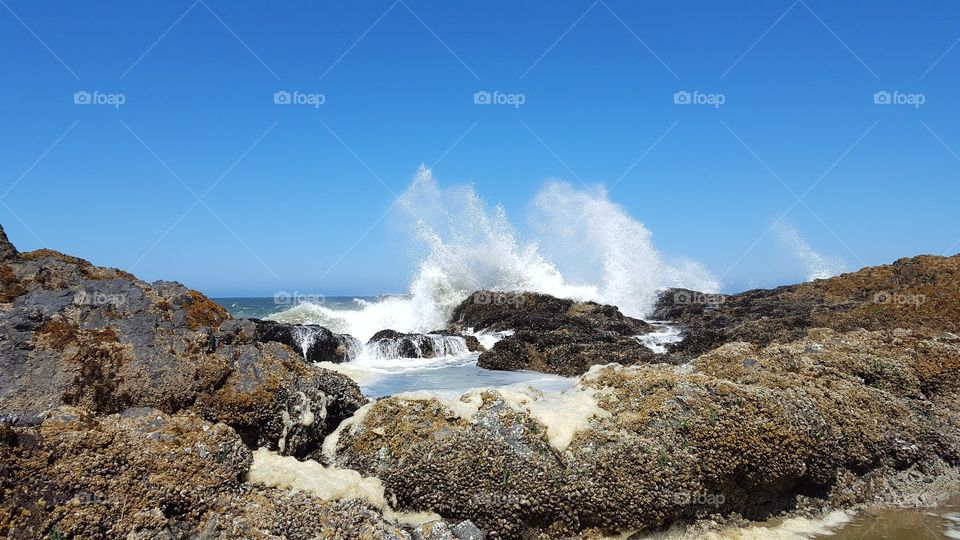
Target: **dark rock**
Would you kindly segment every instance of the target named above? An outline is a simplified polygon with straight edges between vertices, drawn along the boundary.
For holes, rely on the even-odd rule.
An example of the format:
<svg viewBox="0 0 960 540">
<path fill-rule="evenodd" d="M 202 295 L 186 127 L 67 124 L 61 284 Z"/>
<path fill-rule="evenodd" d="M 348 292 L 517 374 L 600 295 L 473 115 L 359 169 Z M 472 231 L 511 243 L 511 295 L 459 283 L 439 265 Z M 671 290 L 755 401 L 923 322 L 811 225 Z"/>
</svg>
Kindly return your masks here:
<svg viewBox="0 0 960 540">
<path fill-rule="evenodd" d="M 633 337 L 601 333 L 595 334 L 581 333 L 572 335 L 559 330 L 543 333 L 523 330 L 502 339 L 489 350 L 481 354 L 478 360 L 478 367 L 507 371 L 528 370 L 573 377 L 585 373 L 594 365 L 602 365 L 614 362 L 627 365 L 643 362 L 654 362 L 657 355 Z"/>
<path fill-rule="evenodd" d="M 589 302 L 578 302 L 535 293 L 503 293 L 480 291 L 472 295 L 455 309 L 451 319 L 452 330 L 467 329 L 493 331 L 514 330 L 514 334 L 501 339 L 492 349 L 481 354 L 477 365 L 487 369 L 510 370 L 530 370 L 569 376 L 585 373 L 591 366 L 613 362 L 628 364 L 653 361 L 656 355 L 634 337 L 654 330 L 647 322 L 622 315 L 616 307 Z"/>
<path fill-rule="evenodd" d="M 19 254 L 18 250 L 15 247 L 9 240 L 2 226 L 0 226 L 0 262 L 3 262 L 17 258 Z"/>
<path fill-rule="evenodd" d="M 644 321 L 623 315 L 616 306 L 604 305 L 591 302 L 579 302 L 536 293 L 509 293 L 486 291 L 478 291 L 462 302 L 454 311 L 451 317 L 451 330 L 467 329 L 492 331 L 521 330 L 542 331 L 569 330 L 602 331 L 625 335 L 641 335 L 651 331 L 652 327 Z"/>
<path fill-rule="evenodd" d="M 341 363 L 354 358 L 359 351 L 359 342 L 351 336 L 344 334 L 337 334 L 319 325 L 294 325 L 273 321 L 254 319 L 250 319 L 255 325 L 253 340 L 259 342 L 275 342 L 282 343 L 301 353 L 305 360 L 312 362 L 324 362 Z"/>
</svg>

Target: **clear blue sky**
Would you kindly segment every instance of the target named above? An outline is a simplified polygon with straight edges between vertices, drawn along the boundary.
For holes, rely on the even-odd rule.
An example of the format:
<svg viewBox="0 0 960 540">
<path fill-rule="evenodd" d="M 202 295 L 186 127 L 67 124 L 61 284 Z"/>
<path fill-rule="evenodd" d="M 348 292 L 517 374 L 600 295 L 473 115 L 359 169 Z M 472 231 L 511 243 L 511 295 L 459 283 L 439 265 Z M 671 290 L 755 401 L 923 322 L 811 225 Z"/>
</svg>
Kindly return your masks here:
<svg viewBox="0 0 960 540">
<path fill-rule="evenodd" d="M 610 197 L 647 225 L 661 251 L 700 260 L 733 289 L 786 282 L 801 278 L 768 237 L 741 259 L 759 236 L 812 185 L 817 183 L 783 220 L 824 256 L 842 257 L 850 269 L 922 253 L 957 252 L 960 221 L 960 2 L 825 1 L 701 2 L 634 1 L 506 2 L 256 2 L 193 0 L 82 2 L 1 0 L 0 22 L 0 221 L 21 250 L 47 246 L 109 266 L 129 268 L 144 279 L 175 279 L 213 295 L 271 295 L 279 289 L 352 295 L 404 289 L 411 267 L 388 216 L 327 272 L 405 188 L 421 163 L 431 164 L 442 183 L 472 182 L 487 201 L 501 204 L 519 221 L 543 181 L 553 178 L 612 186 Z M 475 91 L 524 94 L 523 106 L 474 105 Z M 273 104 L 278 89 L 326 96 L 321 106 Z M 673 95 L 680 90 L 723 95 L 723 105 L 675 105 Z M 922 106 L 874 104 L 877 91 L 922 94 Z M 122 106 L 74 104 L 77 91 L 124 95 Z M 173 226 L 209 187 L 211 191 Z"/>
</svg>

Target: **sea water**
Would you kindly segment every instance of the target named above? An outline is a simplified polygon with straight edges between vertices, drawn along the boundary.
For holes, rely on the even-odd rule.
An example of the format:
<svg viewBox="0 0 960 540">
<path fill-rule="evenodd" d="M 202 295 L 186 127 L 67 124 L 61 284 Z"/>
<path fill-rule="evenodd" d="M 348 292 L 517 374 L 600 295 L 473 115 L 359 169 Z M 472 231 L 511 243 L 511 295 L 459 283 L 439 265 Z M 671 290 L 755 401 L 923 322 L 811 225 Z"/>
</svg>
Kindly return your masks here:
<svg viewBox="0 0 960 540">
<path fill-rule="evenodd" d="M 345 374 L 356 381 L 366 396 L 379 397 L 405 392 L 426 391 L 445 393 L 462 393 L 474 388 L 524 388 L 528 386 L 547 392 L 565 390 L 574 386 L 576 379 L 528 371 L 501 371 L 484 369 L 477 366 L 479 353 L 468 351 L 462 337 L 434 335 L 432 344 L 437 355 L 430 358 L 400 358 L 395 346 L 388 343 L 375 344 L 367 346 L 362 340 L 360 349 L 353 359 L 345 363 L 334 364 L 325 362 L 317 365 Z M 249 298 L 214 298 L 236 318 L 283 319 L 289 320 L 289 313 L 320 313 L 329 311 L 335 318 L 344 312 L 348 318 L 362 312 L 365 307 L 380 302 L 394 300 L 397 296 L 371 297 L 324 297 L 321 302 L 318 295 L 308 305 L 292 306 L 283 299 L 279 302 L 273 297 Z M 492 347 L 496 341 L 510 332 L 474 334 L 487 347 Z M 305 318 L 292 321 L 300 324 L 317 324 L 316 319 Z M 335 332 L 343 330 L 334 325 Z"/>
</svg>

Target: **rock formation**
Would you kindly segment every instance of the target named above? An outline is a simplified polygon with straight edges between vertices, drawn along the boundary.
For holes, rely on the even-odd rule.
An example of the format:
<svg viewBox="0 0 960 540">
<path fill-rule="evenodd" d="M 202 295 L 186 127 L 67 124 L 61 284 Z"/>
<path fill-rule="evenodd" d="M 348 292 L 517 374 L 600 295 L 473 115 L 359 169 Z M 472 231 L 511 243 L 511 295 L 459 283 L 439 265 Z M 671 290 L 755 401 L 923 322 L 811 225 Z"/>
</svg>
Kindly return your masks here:
<svg viewBox="0 0 960 540">
<path fill-rule="evenodd" d="M 614 306 L 602 305 L 591 302 L 577 302 L 536 293 L 505 293 L 486 291 L 478 291 L 466 299 L 455 309 L 451 321 L 451 328 L 456 330 L 469 329 L 476 331 L 510 331 L 514 333 L 502 339 L 491 349 L 481 354 L 477 365 L 488 369 L 511 370 L 526 369 L 561 375 L 572 376 L 584 373 L 592 366 L 614 362 L 629 364 L 653 360 L 654 354 L 634 337 L 652 331 L 652 327 L 643 321 L 625 316 Z"/>
<path fill-rule="evenodd" d="M 474 390 L 454 399 L 421 392 L 367 401 L 353 381 L 310 361 L 348 359 L 353 341 L 315 326 L 234 319 L 203 295 L 174 282 L 146 283 L 123 271 L 104 268 L 49 250 L 19 253 L 0 230 L 0 536 L 12 538 L 385 538 L 403 540 L 593 537 L 657 530 L 676 523 L 752 520 L 875 503 L 931 504 L 960 487 L 960 258 L 918 257 L 826 280 L 724 297 L 672 289 L 661 296 L 653 317 L 681 322 L 686 338 L 656 355 L 634 337 L 651 332 L 648 323 L 622 315 L 617 308 L 539 295 L 478 292 L 456 308 L 445 338 L 473 331 L 512 332 L 479 357 L 481 367 L 534 370 L 580 376 L 574 388 L 561 394 L 522 390 Z M 373 339 L 424 356 L 426 336 L 385 331 Z"/>
</svg>

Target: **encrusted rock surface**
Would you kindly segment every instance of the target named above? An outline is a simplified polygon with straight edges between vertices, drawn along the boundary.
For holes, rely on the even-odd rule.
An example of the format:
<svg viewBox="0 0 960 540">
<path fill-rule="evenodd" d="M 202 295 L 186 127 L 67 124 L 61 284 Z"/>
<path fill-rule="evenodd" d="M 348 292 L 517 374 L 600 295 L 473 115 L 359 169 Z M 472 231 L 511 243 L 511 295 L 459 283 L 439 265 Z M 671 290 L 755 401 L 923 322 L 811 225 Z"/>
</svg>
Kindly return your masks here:
<svg viewBox="0 0 960 540">
<path fill-rule="evenodd" d="M 201 294 L 174 282 L 146 283 L 123 271 L 93 266 L 87 261 L 49 250 L 19 254 L 0 229 L 0 515 L 0 537 L 19 538 L 412 538 L 416 531 L 385 520 L 380 510 L 360 501 L 327 502 L 309 494 L 248 484 L 243 480 L 251 464 L 251 449 L 264 447 L 301 458 L 317 454 L 324 437 L 366 402 L 355 383 L 341 374 L 311 366 L 283 340 L 268 339 L 261 321 L 232 320 L 227 312 Z"/>
<path fill-rule="evenodd" d="M 614 306 L 556 298 L 548 295 L 531 293 L 510 293 L 478 291 L 466 299 L 456 308 L 451 319 L 451 328 L 455 330 L 496 331 L 514 331 L 480 356 L 478 365 L 485 368 L 511 371 L 524 369 L 569 376 L 585 373 L 592 366 L 615 362 L 626 364 L 652 360 L 655 354 L 634 338 L 654 330 L 647 322 L 625 316 Z"/>
<path fill-rule="evenodd" d="M 790 512 L 875 504 L 931 504 L 956 491 L 960 482 L 960 283 L 957 258 L 919 257 L 827 280 L 701 302 L 683 299 L 693 291 L 671 291 L 660 299 L 655 317 L 683 322 L 687 338 L 657 356 L 633 338 L 652 329 L 612 307 L 533 294 L 477 293 L 458 308 L 446 333 L 515 331 L 481 356 L 481 366 L 585 375 L 564 395 L 514 390 L 477 390 L 451 400 L 419 392 L 367 402 L 351 379 L 305 362 L 300 333 L 320 328 L 234 319 L 203 295 L 172 282 L 145 283 L 128 274 L 48 250 L 19 254 L 0 232 L 0 538 L 241 538 L 441 540 L 495 538 L 589 538 L 662 528 L 673 523 L 760 520 Z M 260 486 L 250 469 L 254 455 L 275 455 L 261 447 L 292 457 L 278 457 L 298 475 L 304 458 L 355 471 L 387 491 L 374 499 L 322 500 L 323 489 L 296 491 Z M 343 336 L 318 332 L 320 345 L 306 359 L 343 355 Z M 393 511 L 436 513 L 418 526 L 399 525 Z"/>
<path fill-rule="evenodd" d="M 87 261 L 48 250 L 19 254 L 0 245 L 5 257 L 3 272 L 11 276 L 0 293 L 10 301 L 0 306 L 0 354 L 4 359 L 0 377 L 0 416 L 17 425 L 38 424 L 50 410 L 63 405 L 79 406 L 95 414 L 114 414 L 130 407 L 152 407 L 171 414 L 189 410 L 234 427 L 248 443 L 282 449 L 285 453 L 303 457 L 318 449 L 324 436 L 365 401 L 355 383 L 340 374 L 306 365 L 294 350 L 278 343 L 259 341 L 256 322 L 232 320 L 227 312 L 201 294 L 174 282 L 145 283 L 120 270 L 95 267 Z"/>
<path fill-rule="evenodd" d="M 686 366 L 648 365 L 595 367 L 572 392 L 590 392 L 599 410 L 563 451 L 551 444 L 550 433 L 564 417 L 543 422 L 516 404 L 517 396 L 507 392 L 470 393 L 452 404 L 419 396 L 386 398 L 366 407 L 337 434 L 334 462 L 381 478 L 401 508 L 435 512 L 450 519 L 469 518 L 496 537 L 519 538 L 538 533 L 552 537 L 647 530 L 715 513 L 762 519 L 796 508 L 805 496 L 848 505 L 884 496 L 882 478 L 893 471 L 960 466 L 960 338 L 951 334 L 903 330 L 837 332 L 829 329 L 811 329 L 806 337 L 786 345 L 726 344 Z"/>
<path fill-rule="evenodd" d="M 9 538 L 196 538 L 245 539 L 382 538 L 411 539 L 411 534 L 385 521 L 379 511 L 360 501 L 327 502 L 306 494 L 242 483 L 251 461 L 251 453 L 231 427 L 221 423 L 211 424 L 194 415 L 167 415 L 155 409 L 133 408 L 114 415 L 95 417 L 80 408 L 60 407 L 40 425 L 28 428 L 3 428 L 0 439 L 0 487 L 3 495 L 0 507 L 0 534 Z"/>
</svg>

